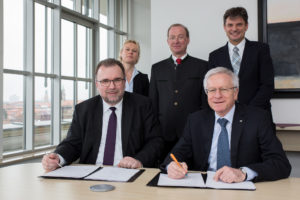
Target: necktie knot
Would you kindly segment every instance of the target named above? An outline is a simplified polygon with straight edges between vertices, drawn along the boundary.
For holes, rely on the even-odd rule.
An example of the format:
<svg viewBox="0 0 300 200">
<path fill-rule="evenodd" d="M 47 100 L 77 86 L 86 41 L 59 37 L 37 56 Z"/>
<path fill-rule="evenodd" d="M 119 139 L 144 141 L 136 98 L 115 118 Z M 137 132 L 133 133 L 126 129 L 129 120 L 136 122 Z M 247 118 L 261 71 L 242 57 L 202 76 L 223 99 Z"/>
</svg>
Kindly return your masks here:
<svg viewBox="0 0 300 200">
<path fill-rule="evenodd" d="M 110 107 L 110 109 L 113 113 L 114 111 L 115 113 L 116 107 Z"/>
<path fill-rule="evenodd" d="M 228 120 L 224 118 L 220 118 L 216 121 L 222 126 L 220 127 L 224 127 L 225 128 L 228 121 Z"/>
<path fill-rule="evenodd" d="M 177 64 L 181 64 L 182 60 L 183 59 L 180 58 L 176 59 Z"/>
<path fill-rule="evenodd" d="M 239 48 L 235 46 L 233 49 L 233 50 L 236 54 L 237 52 L 238 54 Z"/>
</svg>

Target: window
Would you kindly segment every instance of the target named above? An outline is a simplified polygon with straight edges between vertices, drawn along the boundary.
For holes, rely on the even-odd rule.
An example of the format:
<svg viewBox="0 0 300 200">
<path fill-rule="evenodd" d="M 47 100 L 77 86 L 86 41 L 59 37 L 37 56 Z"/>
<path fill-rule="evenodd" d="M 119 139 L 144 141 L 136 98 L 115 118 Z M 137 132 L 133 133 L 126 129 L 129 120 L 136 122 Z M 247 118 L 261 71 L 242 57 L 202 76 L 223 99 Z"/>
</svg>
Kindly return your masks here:
<svg viewBox="0 0 300 200">
<path fill-rule="evenodd" d="M 127 36 L 127 0 L 118 1 L 114 0 L 41 0 L 34 1 L 30 0 L 3 0 L 0 4 L 0 22 L 0 29 L 4 32 L 0 34 L 3 38 L 3 45 L 0 43 L 0 52 L 4 52 L 0 57 L 0 82 L 0 103 L 2 116 L 0 120 L 2 124 L 0 138 L 0 159 L 24 153 L 50 148 L 58 144 L 66 135 L 72 119 L 75 105 L 95 95 L 96 91 L 94 84 L 94 67 L 101 60 L 110 57 L 117 58 L 120 47 Z"/>
</svg>

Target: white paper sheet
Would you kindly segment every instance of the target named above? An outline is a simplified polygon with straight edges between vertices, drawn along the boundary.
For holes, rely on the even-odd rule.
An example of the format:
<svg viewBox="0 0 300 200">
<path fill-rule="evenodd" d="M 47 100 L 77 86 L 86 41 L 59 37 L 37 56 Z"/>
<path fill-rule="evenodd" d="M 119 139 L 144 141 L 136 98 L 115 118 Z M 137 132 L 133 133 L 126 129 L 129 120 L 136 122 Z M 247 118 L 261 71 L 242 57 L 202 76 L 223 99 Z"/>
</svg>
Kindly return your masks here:
<svg viewBox="0 0 300 200">
<path fill-rule="evenodd" d="M 221 181 L 214 181 L 213 178 L 215 174 L 215 172 L 209 171 L 207 173 L 206 187 L 217 189 L 240 189 L 251 190 L 255 190 L 256 188 L 252 181 L 246 181 L 238 183 L 225 183 Z"/>
<path fill-rule="evenodd" d="M 139 169 L 130 169 L 115 167 L 103 167 L 102 169 L 96 172 L 85 178 L 85 179 L 94 180 L 100 180 L 113 181 L 126 182 L 138 172 L 139 172 Z"/>
<path fill-rule="evenodd" d="M 65 166 L 61 168 L 59 168 L 55 170 L 42 175 L 44 177 L 54 177 L 71 178 L 82 178 L 86 176 L 94 171 L 100 167 L 98 166 L 92 166 L 80 165 L 77 165 L 73 166 Z"/>
<path fill-rule="evenodd" d="M 174 186 L 191 187 L 205 187 L 205 186 L 201 173 L 187 173 L 187 177 L 186 175 L 183 179 L 175 179 L 169 178 L 167 174 L 163 174 L 161 173 L 159 178 L 158 185 L 161 186 Z"/>
<path fill-rule="evenodd" d="M 208 170 L 207 175 L 206 183 L 205 184 L 201 173 L 188 173 L 187 176 L 182 179 L 175 179 L 169 178 L 167 174 L 160 174 L 159 179 L 157 185 L 160 186 L 169 186 L 188 187 L 211 188 L 216 189 L 234 189 L 251 190 L 255 190 L 256 188 L 254 184 L 250 181 L 247 181 L 239 183 L 226 183 L 219 181 L 214 181 L 213 178 L 215 174 L 215 172 L 209 171 Z"/>
</svg>

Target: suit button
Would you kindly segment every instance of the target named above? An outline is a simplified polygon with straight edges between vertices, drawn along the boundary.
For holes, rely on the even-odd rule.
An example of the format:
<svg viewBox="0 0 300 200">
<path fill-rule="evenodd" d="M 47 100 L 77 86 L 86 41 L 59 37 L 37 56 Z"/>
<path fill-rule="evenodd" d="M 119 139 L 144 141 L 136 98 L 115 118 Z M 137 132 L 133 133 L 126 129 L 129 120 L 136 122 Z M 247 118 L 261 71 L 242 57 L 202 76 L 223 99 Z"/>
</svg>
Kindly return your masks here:
<svg viewBox="0 0 300 200">
<path fill-rule="evenodd" d="M 174 91 L 177 95 L 178 91 L 178 90 L 174 90 Z"/>
<path fill-rule="evenodd" d="M 178 106 L 178 102 L 174 102 L 174 106 Z"/>
</svg>

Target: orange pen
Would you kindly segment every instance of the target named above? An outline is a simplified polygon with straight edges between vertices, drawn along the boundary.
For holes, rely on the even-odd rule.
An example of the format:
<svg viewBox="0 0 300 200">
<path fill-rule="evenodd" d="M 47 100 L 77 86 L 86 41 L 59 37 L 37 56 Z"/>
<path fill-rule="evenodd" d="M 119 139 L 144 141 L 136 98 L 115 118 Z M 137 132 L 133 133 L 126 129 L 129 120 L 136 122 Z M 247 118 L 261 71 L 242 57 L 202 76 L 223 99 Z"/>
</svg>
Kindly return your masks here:
<svg viewBox="0 0 300 200">
<path fill-rule="evenodd" d="M 175 155 L 171 153 L 170 156 L 175 163 L 181 168 L 185 171 L 186 174 L 187 172 L 177 160 L 175 156 L 173 156 Z"/>
</svg>

